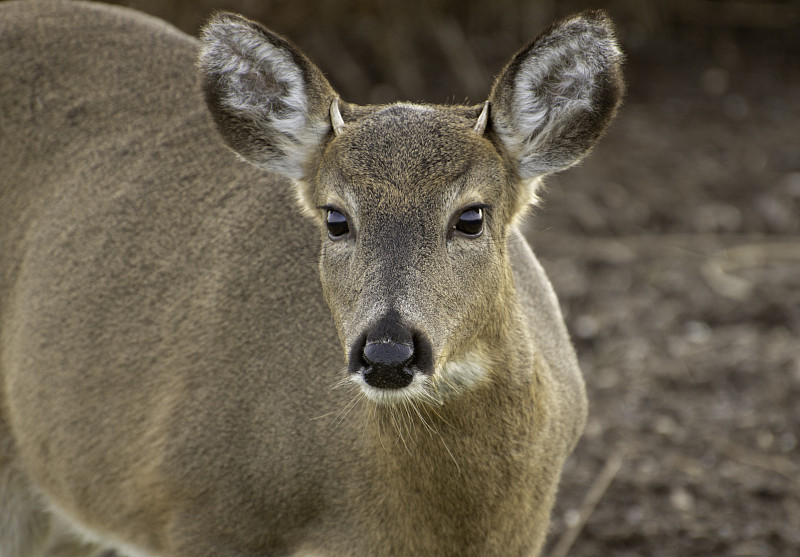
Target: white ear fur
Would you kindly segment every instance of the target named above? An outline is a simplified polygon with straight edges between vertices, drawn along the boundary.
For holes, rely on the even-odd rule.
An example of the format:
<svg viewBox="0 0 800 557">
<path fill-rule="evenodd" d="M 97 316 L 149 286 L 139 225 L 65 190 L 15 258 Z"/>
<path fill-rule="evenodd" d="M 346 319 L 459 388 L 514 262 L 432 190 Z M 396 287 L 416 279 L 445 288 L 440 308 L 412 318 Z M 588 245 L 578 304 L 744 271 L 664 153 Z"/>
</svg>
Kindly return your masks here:
<svg viewBox="0 0 800 557">
<path fill-rule="evenodd" d="M 310 91 L 308 68 L 300 66 L 306 61 L 286 42 L 256 24 L 238 16 L 227 14 L 217 17 L 204 28 L 201 38 L 202 46 L 198 64 L 203 77 L 207 101 L 223 136 L 239 155 L 247 161 L 293 179 L 302 179 L 306 165 L 331 127 L 329 120 L 316 114 L 309 97 L 319 91 Z"/>
<path fill-rule="evenodd" d="M 520 178 L 531 179 L 574 165 L 589 151 L 612 117 L 621 98 L 623 88 L 620 73 L 621 53 L 617 45 L 610 21 L 600 12 L 588 12 L 556 25 L 517 54 L 495 83 L 490 99 L 492 103 L 492 123 L 501 141 L 512 156 L 517 160 Z"/>
</svg>

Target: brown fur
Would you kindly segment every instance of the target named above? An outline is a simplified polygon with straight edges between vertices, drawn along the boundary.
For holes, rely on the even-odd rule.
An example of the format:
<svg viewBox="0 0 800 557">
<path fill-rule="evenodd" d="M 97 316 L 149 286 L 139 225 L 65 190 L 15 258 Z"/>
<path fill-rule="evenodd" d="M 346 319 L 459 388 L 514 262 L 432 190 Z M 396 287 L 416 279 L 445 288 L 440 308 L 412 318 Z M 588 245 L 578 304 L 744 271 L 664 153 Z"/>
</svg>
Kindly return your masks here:
<svg viewBox="0 0 800 557">
<path fill-rule="evenodd" d="M 583 383 L 551 285 L 515 225 L 533 195 L 531 168 L 517 165 L 525 145 L 513 142 L 517 60 L 500 75 L 490 100 L 497 115 L 484 135 L 471 131 L 481 107 L 357 106 L 341 103 L 345 129 L 334 137 L 326 114 L 335 93 L 316 68 L 287 41 L 238 16 L 222 15 L 214 21 L 245 26 L 289 55 L 308 94 L 304 125 L 313 128 L 313 145 L 278 136 L 273 113 L 239 112 L 221 104 L 227 85 L 204 52 L 199 65 L 208 111 L 196 89 L 197 41 L 152 18 L 121 8 L 65 2 L 3 2 L 0 6 L 0 505 L 0 556 L 87 555 L 110 546 L 132 557 L 262 557 L 266 555 L 536 555 L 543 543 L 562 465 L 579 437 L 587 411 Z M 375 308 L 392 308 L 430 337 L 437 368 L 425 382 L 435 400 L 402 395 L 395 404 L 365 398 L 355 383 L 344 384 L 348 347 L 377 317 Z M 546 129 L 547 167 L 572 165 L 588 150 L 612 116 L 622 92 L 617 59 L 602 62 L 589 117 L 567 115 Z M 449 220 L 474 199 L 489 203 L 484 233 L 478 239 L 444 238 Z M 326 239 L 323 204 L 346 210 L 357 236 L 337 243 Z M 237 161 L 223 145 L 213 123 L 240 156 L 266 169 L 278 169 L 296 182 Z M 488 362 L 487 376 L 473 383 L 459 375 L 475 361 Z M 272 95 L 284 95 L 290 87 L 269 74 L 246 82 L 274 84 Z M 613 38 L 608 22 L 597 13 L 585 18 Z M 268 98 L 280 115 L 289 110 L 281 97 Z M 295 143 L 306 158 L 285 162 Z M 448 364 L 454 371 L 446 381 L 439 376 Z"/>
</svg>

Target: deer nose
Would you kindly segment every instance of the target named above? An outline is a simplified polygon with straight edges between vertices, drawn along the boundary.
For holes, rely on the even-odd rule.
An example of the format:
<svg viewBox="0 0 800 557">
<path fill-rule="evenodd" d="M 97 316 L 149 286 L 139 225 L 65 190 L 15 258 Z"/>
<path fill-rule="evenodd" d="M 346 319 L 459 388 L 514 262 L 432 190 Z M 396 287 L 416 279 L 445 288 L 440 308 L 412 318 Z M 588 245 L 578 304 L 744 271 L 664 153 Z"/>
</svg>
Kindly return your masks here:
<svg viewBox="0 0 800 557">
<path fill-rule="evenodd" d="M 411 360 L 414 354 L 414 349 L 413 344 L 408 344 L 404 342 L 399 342 L 389 339 L 383 339 L 375 341 L 367 340 L 366 344 L 363 350 L 363 354 L 365 361 L 373 366 L 380 366 L 393 367 L 402 366 Z"/>
<path fill-rule="evenodd" d="M 431 365 L 426 361 L 433 358 L 424 357 L 429 350 L 425 350 L 426 343 L 421 335 L 415 334 L 400 322 L 399 318 L 394 314 L 390 314 L 377 322 L 367 333 L 362 335 L 352 348 L 349 366 L 351 373 L 361 374 L 366 384 L 378 389 L 401 389 L 411 384 L 415 373 L 426 372 Z"/>
<path fill-rule="evenodd" d="M 363 378 L 368 385 L 378 388 L 402 388 L 408 386 L 413 380 L 413 369 L 408 366 L 414 355 L 414 345 L 389 339 L 381 339 L 377 341 L 367 341 L 363 351 L 363 358 L 366 365 L 363 372 Z"/>
</svg>

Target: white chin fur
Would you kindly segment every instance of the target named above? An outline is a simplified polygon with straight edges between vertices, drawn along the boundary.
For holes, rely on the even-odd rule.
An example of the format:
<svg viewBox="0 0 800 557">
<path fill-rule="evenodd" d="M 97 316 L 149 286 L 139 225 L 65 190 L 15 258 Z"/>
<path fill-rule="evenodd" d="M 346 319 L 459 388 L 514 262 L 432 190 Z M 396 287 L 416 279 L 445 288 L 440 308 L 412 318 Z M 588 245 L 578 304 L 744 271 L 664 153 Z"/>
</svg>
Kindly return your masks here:
<svg viewBox="0 0 800 557">
<path fill-rule="evenodd" d="M 390 406 L 412 401 L 425 401 L 438 402 L 432 395 L 430 385 L 430 378 L 417 372 L 413 377 L 411 384 L 404 388 L 392 389 L 383 389 L 374 387 L 367 384 L 362 375 L 358 374 L 351 375 L 351 380 L 357 384 L 368 400 L 380 405 Z"/>
<path fill-rule="evenodd" d="M 406 387 L 397 389 L 383 389 L 372 387 L 365 382 L 363 376 L 356 374 L 351 376 L 351 380 L 357 384 L 368 400 L 380 405 L 390 406 L 407 402 L 428 402 L 439 405 L 451 397 L 469 390 L 484 382 L 488 381 L 491 362 L 479 351 L 470 352 L 459 358 L 445 363 L 437 368 L 432 376 L 416 373 L 413 377 L 411 384 Z"/>
</svg>

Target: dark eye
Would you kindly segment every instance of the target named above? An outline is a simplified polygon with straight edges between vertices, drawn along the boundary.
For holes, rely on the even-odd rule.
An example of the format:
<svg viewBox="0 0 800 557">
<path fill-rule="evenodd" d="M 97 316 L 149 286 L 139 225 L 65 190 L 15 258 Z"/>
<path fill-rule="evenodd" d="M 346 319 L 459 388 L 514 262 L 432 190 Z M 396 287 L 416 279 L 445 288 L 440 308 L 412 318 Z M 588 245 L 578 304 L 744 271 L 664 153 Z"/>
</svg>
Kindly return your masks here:
<svg viewBox="0 0 800 557">
<path fill-rule="evenodd" d="M 477 236 L 483 231 L 483 209 L 480 207 L 472 207 L 463 211 L 459 217 L 455 225 L 455 229 L 464 234 L 470 236 Z"/>
<path fill-rule="evenodd" d="M 326 223 L 329 235 L 332 238 L 338 238 L 347 234 L 349 230 L 347 219 L 343 214 L 338 211 L 331 209 L 327 210 Z"/>
</svg>

